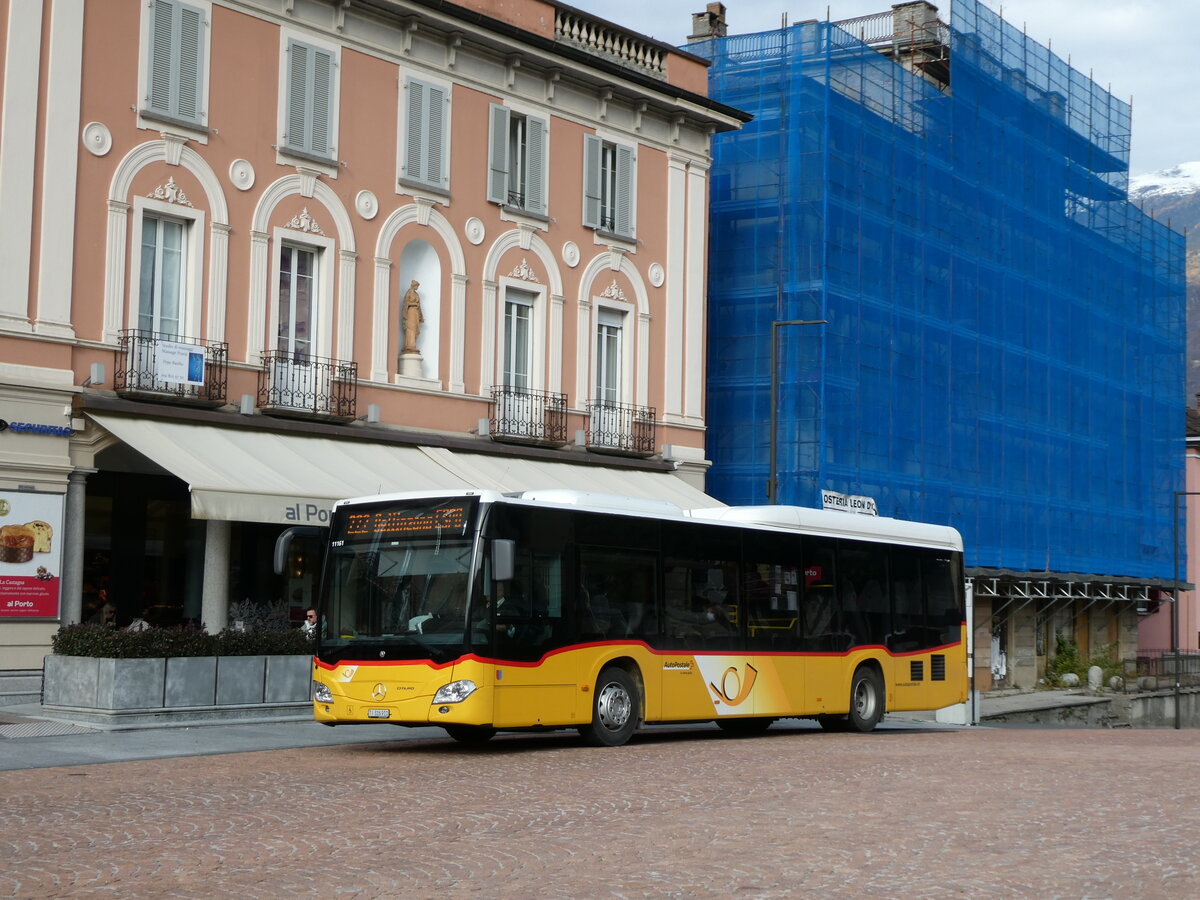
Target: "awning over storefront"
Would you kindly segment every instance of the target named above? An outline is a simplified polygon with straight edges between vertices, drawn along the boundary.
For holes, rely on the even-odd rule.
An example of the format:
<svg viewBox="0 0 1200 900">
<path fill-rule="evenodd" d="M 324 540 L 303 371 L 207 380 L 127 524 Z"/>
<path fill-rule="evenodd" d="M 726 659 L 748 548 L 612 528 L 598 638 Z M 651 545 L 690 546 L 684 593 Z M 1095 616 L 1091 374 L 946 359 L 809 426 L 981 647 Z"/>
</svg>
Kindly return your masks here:
<svg viewBox="0 0 1200 900">
<path fill-rule="evenodd" d="M 282 434 L 258 430 L 94 414 L 90 417 L 118 439 L 190 485 L 194 518 L 279 524 L 324 524 L 334 500 L 394 491 L 484 489 L 516 491 L 544 488 L 563 488 L 668 501 L 685 508 L 713 507 L 720 503 L 672 474 L 585 463 L 554 462 L 428 447 L 391 444 L 362 440 Z"/>
</svg>

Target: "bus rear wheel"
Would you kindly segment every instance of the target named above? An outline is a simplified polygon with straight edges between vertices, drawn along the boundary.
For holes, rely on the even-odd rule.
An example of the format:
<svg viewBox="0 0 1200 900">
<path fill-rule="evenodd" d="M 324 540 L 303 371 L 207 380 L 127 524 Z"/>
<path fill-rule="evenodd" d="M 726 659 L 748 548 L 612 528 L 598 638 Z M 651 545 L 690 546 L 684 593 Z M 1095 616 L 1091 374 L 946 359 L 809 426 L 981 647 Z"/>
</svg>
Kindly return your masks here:
<svg viewBox="0 0 1200 900">
<path fill-rule="evenodd" d="M 450 737 L 456 741 L 470 745 L 481 745 L 489 741 L 496 733 L 496 729 L 489 726 L 457 725 L 448 725 L 443 726 Z"/>
<path fill-rule="evenodd" d="M 636 730 L 640 715 L 640 695 L 634 679 L 626 670 L 612 665 L 602 671 L 596 684 L 593 696 L 593 712 L 591 724 L 578 729 L 586 742 L 593 746 L 619 746 L 625 744 Z"/>
<path fill-rule="evenodd" d="M 766 731 L 776 720 L 770 717 L 747 717 L 743 718 L 724 718 L 716 720 L 716 723 L 721 730 L 729 734 L 744 736 L 759 734 Z"/>
<path fill-rule="evenodd" d="M 884 716 L 884 694 L 882 680 L 878 672 L 869 666 L 861 666 L 855 671 L 852 681 L 849 713 L 845 721 L 846 729 L 851 731 L 870 732 Z"/>
</svg>

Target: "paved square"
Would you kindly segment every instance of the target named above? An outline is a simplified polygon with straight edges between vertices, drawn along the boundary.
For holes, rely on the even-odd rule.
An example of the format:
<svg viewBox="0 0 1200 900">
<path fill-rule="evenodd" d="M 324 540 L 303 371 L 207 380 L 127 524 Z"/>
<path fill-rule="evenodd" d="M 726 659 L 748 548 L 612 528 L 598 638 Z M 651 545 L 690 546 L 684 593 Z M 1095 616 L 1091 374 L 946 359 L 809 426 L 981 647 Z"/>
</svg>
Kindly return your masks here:
<svg viewBox="0 0 1200 900">
<path fill-rule="evenodd" d="M 0 773 L 0 897 L 330 897 L 381 898 L 784 897 L 973 898 L 1052 897 L 1200 897 L 1200 805 L 1195 787 L 1200 731 L 891 728 L 866 735 L 825 734 L 807 723 L 783 723 L 758 738 L 732 738 L 707 728 L 644 731 L 623 749 L 588 749 L 568 735 L 502 736 L 480 750 L 466 749 L 448 740 L 419 740 L 132 762 Z"/>
</svg>

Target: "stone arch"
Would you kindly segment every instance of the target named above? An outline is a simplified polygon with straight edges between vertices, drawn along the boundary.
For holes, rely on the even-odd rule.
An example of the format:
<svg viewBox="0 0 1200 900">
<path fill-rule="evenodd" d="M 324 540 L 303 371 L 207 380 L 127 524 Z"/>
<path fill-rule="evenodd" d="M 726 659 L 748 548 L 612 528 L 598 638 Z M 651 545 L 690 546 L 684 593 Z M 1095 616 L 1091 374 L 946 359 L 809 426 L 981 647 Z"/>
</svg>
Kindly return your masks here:
<svg viewBox="0 0 1200 900">
<path fill-rule="evenodd" d="M 266 317 L 271 266 L 270 243 L 270 218 L 280 203 L 288 197 L 299 195 L 319 201 L 332 216 L 337 233 L 338 294 L 334 303 L 337 320 L 337 345 L 332 352 L 339 360 L 353 359 L 355 277 L 357 256 L 354 231 L 349 214 L 338 195 L 325 183 L 309 175 L 296 174 L 281 177 L 267 187 L 260 197 L 253 213 L 251 227 L 250 282 L 246 358 L 249 362 L 267 346 Z"/>
<path fill-rule="evenodd" d="M 192 149 L 175 141 L 160 139 L 141 144 L 129 151 L 114 170 L 107 197 L 108 217 L 106 232 L 106 268 L 102 341 L 115 343 L 120 331 L 126 288 L 128 216 L 131 205 L 128 199 L 134 178 L 146 166 L 159 162 L 181 166 L 198 179 L 204 191 L 210 219 L 208 241 L 209 258 L 207 304 L 207 336 L 213 340 L 224 340 L 228 271 L 227 267 L 229 226 L 227 202 L 218 178 L 205 159 Z"/>
<path fill-rule="evenodd" d="M 548 304 L 545 335 L 546 367 L 546 389 L 552 392 L 562 392 L 563 290 L 562 275 L 553 251 L 541 236 L 526 228 L 517 228 L 501 234 L 488 250 L 483 267 L 482 340 L 480 393 L 488 393 L 492 386 L 495 372 L 499 289 L 501 275 L 498 270 L 501 260 L 509 250 L 520 249 L 533 254 L 544 269 L 547 278 Z"/>
<path fill-rule="evenodd" d="M 450 223 L 441 212 L 426 205 L 414 203 L 399 207 L 388 216 L 381 227 L 376 244 L 374 273 L 372 355 L 371 379 L 385 382 L 388 371 L 387 347 L 390 330 L 389 320 L 391 257 L 392 247 L 400 232 L 409 225 L 416 224 L 427 226 L 439 237 L 449 257 L 451 279 L 450 330 L 449 392 L 464 393 L 466 290 L 466 261 L 461 242 Z"/>
<path fill-rule="evenodd" d="M 642 407 L 648 403 L 649 380 L 649 330 L 650 316 L 649 297 L 645 281 L 632 260 L 625 253 L 609 251 L 599 253 L 587 263 L 580 275 L 578 302 L 579 306 L 577 344 L 577 390 L 581 398 L 588 396 L 592 337 L 595 326 L 592 298 L 597 292 L 592 288 L 605 272 L 620 272 L 630 281 L 634 295 L 635 319 L 633 373 L 634 403 Z"/>
</svg>

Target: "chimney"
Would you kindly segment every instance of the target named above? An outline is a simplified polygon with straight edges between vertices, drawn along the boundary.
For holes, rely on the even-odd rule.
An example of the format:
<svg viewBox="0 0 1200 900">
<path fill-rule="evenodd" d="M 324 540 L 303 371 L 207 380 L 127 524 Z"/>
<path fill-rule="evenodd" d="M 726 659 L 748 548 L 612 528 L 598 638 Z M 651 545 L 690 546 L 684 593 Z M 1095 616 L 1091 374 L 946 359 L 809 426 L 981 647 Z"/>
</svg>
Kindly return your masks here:
<svg viewBox="0 0 1200 900">
<path fill-rule="evenodd" d="M 725 37 L 727 33 L 726 14 L 726 8 L 722 2 L 712 2 L 707 5 L 705 11 L 692 14 L 692 33 L 687 39 L 689 43 L 716 38 Z"/>
<path fill-rule="evenodd" d="M 929 32 L 931 27 L 935 27 L 938 20 L 938 8 L 925 0 L 910 0 L 910 2 L 897 3 L 892 5 L 894 35 L 898 39 L 903 36 L 912 39 L 918 34 Z"/>
</svg>

